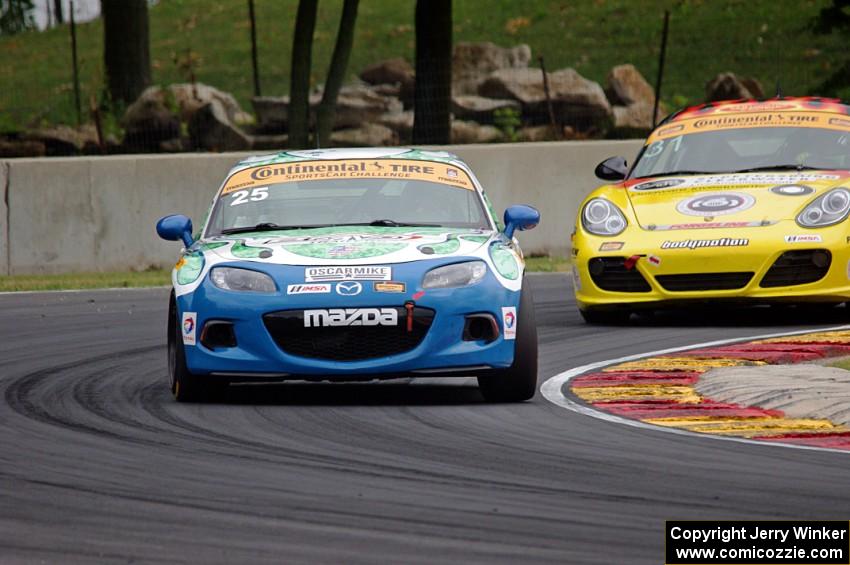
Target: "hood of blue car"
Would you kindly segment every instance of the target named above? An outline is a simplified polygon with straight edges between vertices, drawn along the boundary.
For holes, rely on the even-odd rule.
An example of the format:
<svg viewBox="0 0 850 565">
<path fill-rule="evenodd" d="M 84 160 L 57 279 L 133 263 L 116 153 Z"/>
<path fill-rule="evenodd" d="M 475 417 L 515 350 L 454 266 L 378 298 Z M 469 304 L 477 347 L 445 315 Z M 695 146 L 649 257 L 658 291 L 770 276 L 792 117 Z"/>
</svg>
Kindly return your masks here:
<svg viewBox="0 0 850 565">
<path fill-rule="evenodd" d="M 475 255 L 490 241 L 498 236 L 498 232 L 489 230 L 440 228 L 380 227 L 361 226 L 353 227 L 335 227 L 274 232 L 264 232 L 207 238 L 196 243 L 199 251 L 213 254 L 222 261 L 257 261 L 277 264 L 308 265 L 390 263 L 398 263 L 438 257 Z"/>
</svg>

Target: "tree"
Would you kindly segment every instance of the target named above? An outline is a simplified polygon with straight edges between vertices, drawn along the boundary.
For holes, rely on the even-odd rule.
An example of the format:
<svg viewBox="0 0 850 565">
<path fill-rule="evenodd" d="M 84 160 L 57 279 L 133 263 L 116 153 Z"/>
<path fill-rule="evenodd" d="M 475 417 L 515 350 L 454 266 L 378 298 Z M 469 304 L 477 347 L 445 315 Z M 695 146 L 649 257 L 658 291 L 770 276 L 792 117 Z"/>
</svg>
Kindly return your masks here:
<svg viewBox="0 0 850 565">
<path fill-rule="evenodd" d="M 54 6 L 55 21 L 59 24 L 62 24 L 64 21 L 62 6 L 62 0 L 53 0 Z"/>
<path fill-rule="evenodd" d="M 294 148 L 304 148 L 308 146 L 310 109 L 309 104 L 309 97 L 312 45 L 317 13 L 317 0 L 300 0 L 297 11 L 293 41 L 290 88 L 289 121 L 289 147 Z"/>
<path fill-rule="evenodd" d="M 32 15 L 33 7 L 33 0 L 0 0 L 0 35 L 12 35 L 34 27 L 34 20 Z"/>
<path fill-rule="evenodd" d="M 335 118 L 336 101 L 344 80 L 352 47 L 359 0 L 345 0 L 335 46 L 326 81 L 322 98 L 317 113 L 317 125 L 316 129 L 317 143 L 323 147 L 328 145 Z"/>
<path fill-rule="evenodd" d="M 416 57 L 415 67 L 416 77 L 414 97 L 414 117 L 413 140 L 414 144 L 445 144 L 450 142 L 451 127 L 450 118 L 451 93 L 452 41 L 452 0 L 417 0 L 415 13 Z"/>
<path fill-rule="evenodd" d="M 131 104 L 151 82 L 148 12 L 147 0 L 102 0 L 102 14 L 104 29 L 104 61 L 109 93 L 113 102 L 121 101 L 125 104 Z"/>
</svg>

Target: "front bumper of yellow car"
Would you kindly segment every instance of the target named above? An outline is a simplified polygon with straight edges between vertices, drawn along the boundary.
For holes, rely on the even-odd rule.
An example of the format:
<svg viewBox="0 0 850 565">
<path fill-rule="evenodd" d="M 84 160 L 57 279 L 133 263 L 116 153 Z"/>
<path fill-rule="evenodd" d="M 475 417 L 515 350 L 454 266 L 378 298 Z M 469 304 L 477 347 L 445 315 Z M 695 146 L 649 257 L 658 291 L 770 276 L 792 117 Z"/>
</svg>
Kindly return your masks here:
<svg viewBox="0 0 850 565">
<path fill-rule="evenodd" d="M 627 307 L 658 307 L 680 303 L 733 300 L 756 302 L 850 302 L 850 228 L 846 221 L 833 226 L 814 230 L 801 228 L 793 221 L 782 221 L 769 226 L 745 228 L 648 231 L 632 224 L 618 237 L 601 237 L 590 234 L 579 227 L 573 239 L 573 280 L 576 300 L 581 310 Z M 665 248 L 665 242 L 697 242 L 683 248 Z M 622 249 L 612 249 L 619 242 L 623 243 Z M 741 245 L 733 240 L 746 240 L 746 245 Z"/>
</svg>

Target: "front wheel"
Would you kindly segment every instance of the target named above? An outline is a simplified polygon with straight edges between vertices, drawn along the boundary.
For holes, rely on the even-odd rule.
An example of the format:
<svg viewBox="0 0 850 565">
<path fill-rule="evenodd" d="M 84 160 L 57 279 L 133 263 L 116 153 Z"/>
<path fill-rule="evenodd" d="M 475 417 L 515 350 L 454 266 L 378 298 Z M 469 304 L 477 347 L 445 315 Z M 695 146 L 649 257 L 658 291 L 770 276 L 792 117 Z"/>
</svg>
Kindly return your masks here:
<svg viewBox="0 0 850 565">
<path fill-rule="evenodd" d="M 523 284 L 517 318 L 517 334 L 515 345 L 514 361 L 509 368 L 490 372 L 477 378 L 480 390 L 486 401 L 491 402 L 520 402 L 533 398 L 537 387 L 537 375 L 538 357 L 537 336 L 533 298 L 531 290 L 527 284 Z"/>
<path fill-rule="evenodd" d="M 192 402 L 200 402 L 215 399 L 224 393 L 229 383 L 223 381 L 211 380 L 215 377 L 204 378 L 190 372 L 186 364 L 184 346 L 180 329 L 180 324 L 175 300 L 172 296 L 169 309 L 168 344 L 168 366 L 171 390 L 176 401 L 181 403 Z"/>
</svg>

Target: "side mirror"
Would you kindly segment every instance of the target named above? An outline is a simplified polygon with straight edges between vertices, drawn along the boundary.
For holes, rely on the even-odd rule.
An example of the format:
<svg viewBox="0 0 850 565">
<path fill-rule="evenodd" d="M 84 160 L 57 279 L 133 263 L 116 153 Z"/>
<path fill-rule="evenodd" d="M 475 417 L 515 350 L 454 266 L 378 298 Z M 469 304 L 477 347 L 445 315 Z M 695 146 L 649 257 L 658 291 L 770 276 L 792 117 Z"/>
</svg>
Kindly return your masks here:
<svg viewBox="0 0 850 565">
<path fill-rule="evenodd" d="M 617 156 L 615 157 L 611 157 L 598 164 L 595 170 L 595 174 L 599 179 L 611 181 L 617 181 L 625 179 L 628 169 L 627 162 L 625 158 Z"/>
<path fill-rule="evenodd" d="M 504 214 L 505 234 L 508 238 L 512 238 L 515 230 L 526 230 L 534 228 L 540 222 L 540 215 L 539 211 L 532 207 L 525 205 L 514 205 L 506 209 Z"/>
<path fill-rule="evenodd" d="M 171 241 L 182 240 L 186 248 L 190 247 L 194 242 L 192 238 L 192 220 L 185 216 L 177 214 L 166 216 L 159 220 L 156 226 L 157 234 L 163 239 Z"/>
</svg>

